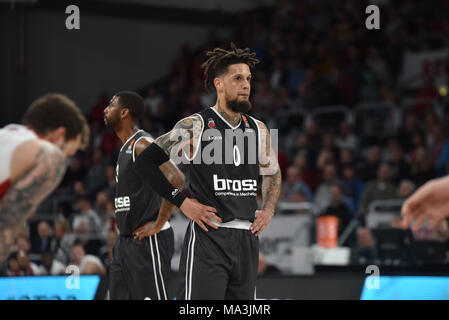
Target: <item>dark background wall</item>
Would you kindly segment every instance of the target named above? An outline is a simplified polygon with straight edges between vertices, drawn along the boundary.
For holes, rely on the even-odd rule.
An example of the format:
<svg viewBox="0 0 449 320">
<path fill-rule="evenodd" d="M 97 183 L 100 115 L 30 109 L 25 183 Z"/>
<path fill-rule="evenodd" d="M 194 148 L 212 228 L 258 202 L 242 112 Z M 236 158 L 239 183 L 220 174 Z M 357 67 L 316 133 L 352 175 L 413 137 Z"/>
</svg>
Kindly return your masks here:
<svg viewBox="0 0 449 320">
<path fill-rule="evenodd" d="M 220 36 L 225 36 L 230 32 L 226 24 L 211 26 L 206 19 L 178 19 L 179 13 L 176 9 L 160 9 L 160 13 L 146 7 L 139 12 L 139 7 L 128 6 L 121 4 L 115 7 L 110 5 L 104 7 L 112 11 L 102 14 L 101 7 L 79 5 L 81 16 L 80 30 L 66 30 L 65 21 L 68 16 L 63 5 L 56 7 L 34 7 L 20 6 L 12 10 L 6 6 L 0 7 L 0 42 L 2 46 L 0 56 L 0 125 L 19 120 L 25 109 L 36 97 L 49 92 L 61 92 L 73 98 L 85 112 L 89 110 L 101 92 L 106 91 L 110 94 L 123 89 L 135 90 L 166 75 L 182 44 L 186 44 L 193 50 L 203 43 L 211 31 Z M 200 17 L 208 16 L 206 11 L 192 11 Z"/>
</svg>

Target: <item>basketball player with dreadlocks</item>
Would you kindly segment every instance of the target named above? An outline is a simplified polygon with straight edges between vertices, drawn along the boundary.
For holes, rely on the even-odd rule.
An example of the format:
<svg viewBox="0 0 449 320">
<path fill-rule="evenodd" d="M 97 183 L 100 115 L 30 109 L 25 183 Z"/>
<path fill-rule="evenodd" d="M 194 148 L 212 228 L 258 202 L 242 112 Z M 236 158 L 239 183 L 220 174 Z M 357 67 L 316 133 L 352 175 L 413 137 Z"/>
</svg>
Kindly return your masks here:
<svg viewBox="0 0 449 320">
<path fill-rule="evenodd" d="M 216 90 L 217 100 L 214 106 L 179 121 L 172 130 L 154 141 L 166 154 L 175 159 L 182 153 L 188 161 L 187 168 L 190 178 L 189 187 L 194 198 L 207 205 L 216 208 L 217 214 L 211 214 L 210 218 L 217 216 L 222 221 L 206 219 L 191 221 L 186 232 L 180 263 L 181 284 L 177 299 L 251 299 L 255 298 L 259 246 L 258 237 L 271 221 L 280 192 L 281 182 L 281 174 L 275 153 L 272 149 L 267 127 L 261 122 L 245 114 L 251 109 L 250 97 L 251 79 L 255 64 L 259 62 L 248 49 L 238 49 L 232 43 L 230 51 L 219 48 L 207 53 L 209 59 L 203 64 L 206 88 Z M 250 162 L 248 158 L 251 154 L 249 142 L 239 146 L 232 140 L 210 136 L 209 128 L 223 137 L 230 132 L 236 134 L 236 141 L 243 135 L 254 138 L 257 146 L 254 153 L 259 155 L 257 161 Z M 212 143 L 220 143 L 224 149 L 217 159 L 222 160 L 230 155 L 233 161 L 207 163 L 200 158 L 210 150 Z M 256 200 L 259 176 L 263 172 L 261 189 L 263 200 L 262 209 L 258 210 Z M 204 223 L 214 227 L 208 231 Z"/>
<path fill-rule="evenodd" d="M 192 208 L 184 206 L 194 200 L 180 201 L 173 200 L 172 193 L 169 198 L 170 202 L 165 198 L 161 201 L 157 174 L 145 175 L 148 171 L 147 165 L 142 163 L 141 155 L 151 149 L 153 138 L 138 126 L 144 107 L 143 98 L 136 93 L 129 91 L 122 91 L 114 95 L 104 112 L 104 119 L 107 126 L 111 127 L 123 143 L 118 157 L 116 169 L 116 182 L 115 211 L 119 236 L 113 249 L 113 259 L 110 270 L 110 298 L 114 300 L 141 299 L 170 299 L 169 294 L 166 290 L 174 247 L 174 236 L 173 231 L 168 221 L 176 204 L 185 211 L 193 210 L 197 212 L 208 208 L 195 202 Z M 184 175 L 170 160 L 158 163 L 167 183 L 171 183 L 176 187 L 174 197 L 182 189 L 184 182 Z"/>
</svg>

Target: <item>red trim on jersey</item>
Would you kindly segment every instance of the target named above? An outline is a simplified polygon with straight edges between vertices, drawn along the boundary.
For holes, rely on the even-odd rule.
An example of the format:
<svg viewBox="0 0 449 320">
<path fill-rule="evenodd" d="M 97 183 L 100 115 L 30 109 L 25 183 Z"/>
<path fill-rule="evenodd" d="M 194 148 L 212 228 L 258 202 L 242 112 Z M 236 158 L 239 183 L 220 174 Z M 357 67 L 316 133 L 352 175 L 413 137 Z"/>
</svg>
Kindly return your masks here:
<svg viewBox="0 0 449 320">
<path fill-rule="evenodd" d="M 32 128 L 28 126 L 26 126 L 26 128 L 34 132 L 38 138 L 46 140 L 44 139 L 46 138 L 42 135 L 38 133 Z"/>
<path fill-rule="evenodd" d="M 0 200 L 9 188 L 11 186 L 11 182 L 9 179 L 0 184 Z"/>
</svg>

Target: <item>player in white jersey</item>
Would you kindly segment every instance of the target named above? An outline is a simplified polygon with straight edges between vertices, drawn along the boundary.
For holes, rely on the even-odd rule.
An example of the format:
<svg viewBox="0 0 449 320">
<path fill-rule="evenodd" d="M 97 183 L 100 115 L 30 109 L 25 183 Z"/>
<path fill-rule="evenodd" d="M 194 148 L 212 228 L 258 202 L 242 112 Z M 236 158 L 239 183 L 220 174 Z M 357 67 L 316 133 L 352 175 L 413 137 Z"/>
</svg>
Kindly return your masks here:
<svg viewBox="0 0 449 320">
<path fill-rule="evenodd" d="M 85 118 L 75 103 L 65 95 L 53 93 L 45 95 L 35 100 L 27 110 L 22 120 L 22 124 L 10 124 L 0 130 L 0 153 L 1 157 L 0 166 L 0 264 L 4 261 L 9 253 L 10 247 L 14 241 L 17 230 L 35 210 L 38 206 L 60 183 L 66 168 L 66 158 L 75 154 L 77 150 L 86 146 L 89 139 L 89 129 Z"/>
</svg>

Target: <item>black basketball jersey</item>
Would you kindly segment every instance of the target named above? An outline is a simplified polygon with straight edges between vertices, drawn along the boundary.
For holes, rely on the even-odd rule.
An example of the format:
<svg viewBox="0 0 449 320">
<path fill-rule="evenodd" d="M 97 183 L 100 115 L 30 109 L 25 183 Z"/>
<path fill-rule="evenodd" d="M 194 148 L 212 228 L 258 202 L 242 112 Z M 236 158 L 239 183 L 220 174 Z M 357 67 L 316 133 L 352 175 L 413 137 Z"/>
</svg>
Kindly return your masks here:
<svg viewBox="0 0 449 320">
<path fill-rule="evenodd" d="M 259 134 L 256 122 L 248 116 L 242 114 L 240 124 L 233 128 L 218 112 L 211 108 L 207 108 L 199 113 L 204 124 L 199 144 L 188 167 L 189 173 L 189 186 L 193 197 L 203 204 L 211 206 L 217 209 L 217 215 L 225 222 L 237 219 L 254 221 L 254 216 L 257 209 L 257 195 L 259 176 L 259 162 L 258 158 L 259 146 Z"/>
<path fill-rule="evenodd" d="M 146 138 L 151 141 L 153 140 L 149 134 L 143 130 L 139 130 L 127 140 L 121 149 L 118 157 L 116 169 L 116 184 L 115 211 L 117 226 L 121 235 L 131 235 L 134 230 L 149 221 L 155 221 L 161 204 L 161 198 L 142 177 L 135 169 L 135 147 L 136 143 L 139 139 Z"/>
</svg>

